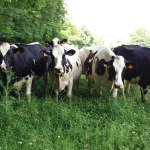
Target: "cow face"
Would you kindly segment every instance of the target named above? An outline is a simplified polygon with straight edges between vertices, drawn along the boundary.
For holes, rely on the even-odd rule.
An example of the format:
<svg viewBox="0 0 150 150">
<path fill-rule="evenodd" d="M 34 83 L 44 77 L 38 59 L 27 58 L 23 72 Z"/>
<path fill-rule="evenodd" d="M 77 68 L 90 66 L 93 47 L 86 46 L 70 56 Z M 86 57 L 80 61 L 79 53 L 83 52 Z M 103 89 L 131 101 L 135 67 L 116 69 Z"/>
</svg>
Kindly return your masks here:
<svg viewBox="0 0 150 150">
<path fill-rule="evenodd" d="M 114 81 L 114 87 L 117 88 L 123 88 L 123 85 L 122 76 L 126 69 L 131 69 L 135 67 L 136 66 L 134 62 L 127 62 L 127 61 L 125 62 L 124 58 L 121 56 L 112 56 L 112 59 L 109 61 L 104 60 L 106 59 L 102 59 L 99 61 L 98 57 L 97 59 L 95 71 L 98 75 L 104 75 L 106 71 L 107 72 L 109 77 L 108 78 L 109 81 Z"/>
<path fill-rule="evenodd" d="M 70 71 L 71 69 L 72 71 L 72 66 L 68 58 L 68 56 L 70 56 L 74 55 L 76 51 L 71 49 L 71 50 L 66 51 L 63 46 L 62 46 L 58 44 L 59 45 L 55 45 L 52 50 L 47 52 L 48 51 L 41 51 L 41 54 L 44 56 L 49 58 L 48 63 L 49 61 L 49 67 L 50 71 L 55 73 L 59 75 L 63 75 L 61 74 L 66 73 Z"/>
<path fill-rule="evenodd" d="M 18 55 L 22 53 L 24 50 L 20 48 L 16 48 L 16 46 L 14 45 L 11 46 L 11 45 L 7 43 L 3 43 L 0 47 L 0 51 L 3 57 L 2 59 L 1 68 L 5 70 L 9 70 L 13 68 L 14 64 L 14 55 Z"/>
<path fill-rule="evenodd" d="M 53 58 L 52 62 L 55 62 L 52 64 L 54 64 L 53 68 L 53 72 L 59 75 L 63 74 L 61 73 L 65 73 L 69 72 L 70 68 L 72 71 L 72 66 L 68 58 L 68 56 L 71 56 L 75 54 L 75 50 L 72 50 L 66 51 L 63 46 L 59 45 L 57 45 L 53 47 L 52 52 L 52 60 Z"/>
</svg>

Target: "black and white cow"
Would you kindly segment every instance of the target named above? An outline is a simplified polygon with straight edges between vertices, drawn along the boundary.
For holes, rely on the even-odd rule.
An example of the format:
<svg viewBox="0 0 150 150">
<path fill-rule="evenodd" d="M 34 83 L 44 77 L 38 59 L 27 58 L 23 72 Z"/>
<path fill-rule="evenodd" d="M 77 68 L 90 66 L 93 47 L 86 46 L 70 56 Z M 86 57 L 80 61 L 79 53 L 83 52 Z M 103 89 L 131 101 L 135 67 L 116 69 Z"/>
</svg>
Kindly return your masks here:
<svg viewBox="0 0 150 150">
<path fill-rule="evenodd" d="M 44 76 L 46 77 L 47 58 L 41 55 L 41 50 L 45 50 L 47 48 L 40 44 L 36 42 L 37 43 L 32 43 L 25 45 L 21 44 L 15 45 L 11 45 L 8 43 L 2 43 L 0 46 L 0 56 L 2 56 L 2 62 L 0 66 L 2 70 L 12 70 L 17 78 L 14 83 L 15 88 L 15 92 L 18 97 L 19 99 L 20 97 L 20 91 L 23 84 L 26 83 L 26 95 L 30 103 L 31 93 L 31 91 L 32 81 L 36 81 L 39 77 L 46 75 Z M 45 77 L 45 81 L 46 83 L 46 79 Z"/>
<path fill-rule="evenodd" d="M 78 81 L 81 74 L 82 70 L 81 62 L 79 57 L 78 50 L 73 49 L 68 47 L 66 49 L 66 45 L 60 44 L 59 44 L 58 40 L 60 40 L 56 38 L 52 40 L 53 45 L 49 45 L 53 48 L 49 51 L 49 56 L 51 61 L 49 67 L 50 80 L 50 84 L 54 87 L 54 89 L 56 96 L 56 100 L 58 100 L 59 92 L 67 88 L 67 97 L 69 97 L 69 99 L 72 95 L 72 90 L 73 82 Z M 46 55 L 45 52 L 42 54 Z"/>
<path fill-rule="evenodd" d="M 148 88 L 150 84 L 150 48 L 146 47 L 144 47 L 137 45 L 124 45 L 116 47 L 115 47 L 113 51 L 117 55 L 123 56 L 126 60 L 131 61 L 133 61 L 137 63 L 137 67 L 134 68 L 125 72 L 124 77 L 128 83 L 138 84 L 140 87 L 141 92 L 141 96 L 142 102 L 146 102 L 147 100 L 147 94 Z"/>
<path fill-rule="evenodd" d="M 110 91 L 114 90 L 113 91 L 113 98 L 116 99 L 117 97 L 117 92 L 119 88 L 123 88 L 124 86 L 122 79 L 122 76 L 125 70 L 136 64 L 132 62 L 126 62 L 122 56 L 116 56 L 113 52 L 113 51 L 105 47 L 101 46 L 93 46 L 82 50 L 79 50 L 79 54 L 82 64 L 83 71 L 82 72 L 86 77 L 88 81 L 90 89 L 90 93 L 92 94 L 92 85 L 94 84 L 95 87 L 98 95 L 100 96 L 103 94 L 102 93 L 100 89 L 101 84 L 103 86 Z"/>
</svg>

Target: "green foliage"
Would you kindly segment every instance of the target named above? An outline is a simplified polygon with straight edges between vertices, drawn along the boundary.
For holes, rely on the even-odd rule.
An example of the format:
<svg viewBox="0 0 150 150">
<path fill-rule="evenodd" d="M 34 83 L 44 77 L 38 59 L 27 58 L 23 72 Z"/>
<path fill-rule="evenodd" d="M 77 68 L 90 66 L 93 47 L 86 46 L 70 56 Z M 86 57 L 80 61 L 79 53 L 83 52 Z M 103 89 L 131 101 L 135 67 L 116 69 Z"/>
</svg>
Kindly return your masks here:
<svg viewBox="0 0 150 150">
<path fill-rule="evenodd" d="M 150 33 L 149 33 L 143 28 L 139 28 L 141 29 L 138 29 L 134 32 L 130 34 L 130 44 L 141 45 L 142 46 L 146 46 L 150 47 Z"/>
<path fill-rule="evenodd" d="M 43 42 L 44 40 L 51 39 L 56 36 L 59 36 L 62 25 L 65 20 L 65 15 L 67 12 L 64 5 L 64 0 L 56 0 L 58 1 L 52 0 L 40 0 L 34 1 L 24 0 L 23 2 L 18 0 L 12 0 L 10 1 L 2 1 L 0 4 L 0 17 L 1 15 L 0 22 L 1 29 L 0 34 L 0 40 L 4 41 L 13 42 L 20 42 L 27 43 L 35 41 Z"/>
<path fill-rule="evenodd" d="M 0 41 L 15 42 L 27 43 L 37 41 L 43 44 L 45 40 L 50 40 L 54 38 L 55 37 L 59 37 L 60 39 L 67 38 L 70 44 L 74 44 L 76 47 L 81 48 L 100 43 L 104 43 L 104 42 L 101 38 L 100 41 L 97 41 L 96 37 L 85 27 L 84 26 L 80 28 L 70 23 L 65 17 L 67 13 L 64 2 L 64 0 L 41 0 L 33 1 L 25 0 L 22 2 L 19 0 L 2 0 L 0 3 L 0 17 L 1 15 L 0 22 L 1 29 L 0 34 Z"/>
<path fill-rule="evenodd" d="M 64 37 L 68 39 L 68 43 L 75 45 L 76 47 L 80 49 L 81 48 L 87 47 L 93 45 L 100 44 L 98 45 L 104 44 L 104 40 L 101 38 L 99 38 L 99 39 L 95 36 L 84 26 L 83 26 L 80 28 L 72 24 L 68 21 L 66 21 L 64 25 L 62 31 L 61 29 L 62 37 Z"/>
</svg>

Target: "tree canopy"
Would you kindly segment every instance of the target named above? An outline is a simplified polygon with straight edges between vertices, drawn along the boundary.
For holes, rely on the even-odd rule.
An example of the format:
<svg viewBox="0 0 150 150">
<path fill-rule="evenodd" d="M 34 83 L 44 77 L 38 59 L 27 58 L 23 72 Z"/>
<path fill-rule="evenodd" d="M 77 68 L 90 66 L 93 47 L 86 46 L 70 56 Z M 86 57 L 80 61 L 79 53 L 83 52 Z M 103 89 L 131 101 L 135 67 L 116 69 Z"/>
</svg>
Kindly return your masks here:
<svg viewBox="0 0 150 150">
<path fill-rule="evenodd" d="M 64 2 L 64 0 L 38 0 L 34 1 L 26 0 L 23 1 L 19 0 L 1 0 L 0 3 L 0 28 L 1 26 L 0 35 L 0 41 L 27 43 L 37 41 L 43 44 L 45 40 L 50 40 L 54 38 L 55 37 L 57 37 L 61 39 L 63 38 L 67 38 L 70 43 L 75 45 L 80 48 L 83 47 L 91 45 L 96 42 L 94 37 L 90 31 L 84 27 L 80 28 L 70 23 L 70 21 L 66 19 L 67 13 L 66 6 Z"/>
<path fill-rule="evenodd" d="M 130 34 L 130 44 L 141 45 L 142 46 L 146 46 L 150 47 L 150 33 L 147 33 L 149 32 L 144 29 L 144 28 L 140 28 L 138 29 L 134 32 Z"/>
<path fill-rule="evenodd" d="M 62 28 L 62 24 L 65 20 L 65 16 L 67 12 L 65 8 L 64 0 L 38 0 L 34 1 L 26 0 L 22 1 L 22 2 L 18 0 L 1 0 L 0 3 L 0 24 L 1 28 L 0 35 L 0 40 L 4 41 L 15 42 L 22 42 L 27 43 L 32 41 L 36 41 L 43 42 L 43 40 L 50 39 L 55 36 L 59 36 L 61 28 Z"/>
</svg>

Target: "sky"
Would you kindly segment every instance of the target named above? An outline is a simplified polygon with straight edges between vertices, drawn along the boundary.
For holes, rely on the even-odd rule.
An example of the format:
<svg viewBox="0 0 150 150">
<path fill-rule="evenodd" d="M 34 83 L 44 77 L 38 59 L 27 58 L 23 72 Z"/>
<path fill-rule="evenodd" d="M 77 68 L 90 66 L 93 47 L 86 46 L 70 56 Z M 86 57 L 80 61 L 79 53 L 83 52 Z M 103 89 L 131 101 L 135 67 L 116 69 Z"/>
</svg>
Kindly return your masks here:
<svg viewBox="0 0 150 150">
<path fill-rule="evenodd" d="M 68 12 L 68 16 L 67 16 L 70 20 L 70 22 L 78 26 L 85 26 L 94 34 L 100 37 L 115 37 L 119 38 L 128 37 L 129 34 L 133 32 L 137 29 L 140 28 L 144 28 L 149 31 L 150 29 L 150 0 L 65 0 L 66 6 L 66 8 Z"/>
</svg>

